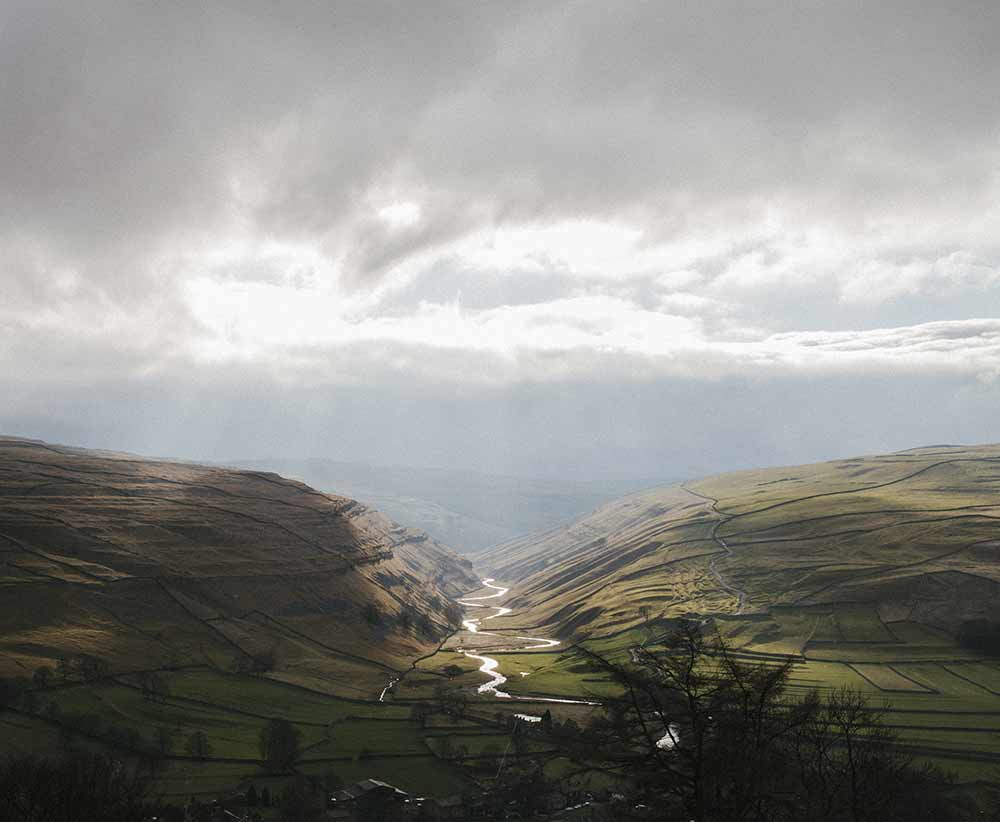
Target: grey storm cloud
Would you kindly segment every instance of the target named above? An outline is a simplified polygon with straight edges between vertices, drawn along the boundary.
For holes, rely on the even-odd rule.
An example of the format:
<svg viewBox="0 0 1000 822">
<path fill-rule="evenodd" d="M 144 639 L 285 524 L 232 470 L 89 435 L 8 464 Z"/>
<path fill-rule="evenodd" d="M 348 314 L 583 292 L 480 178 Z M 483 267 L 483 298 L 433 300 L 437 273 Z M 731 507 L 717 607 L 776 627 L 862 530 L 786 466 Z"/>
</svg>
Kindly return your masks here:
<svg viewBox="0 0 1000 822">
<path fill-rule="evenodd" d="M 546 444 L 535 429 L 573 413 L 557 392 L 575 385 L 596 417 L 623 408 L 630 419 L 598 441 L 624 454 L 643 448 L 668 460 L 676 433 L 659 426 L 640 401 L 679 403 L 709 425 L 726 448 L 747 440 L 739 409 L 718 410 L 723 383 L 768 409 L 738 462 L 763 454 L 827 454 L 832 433 L 804 432 L 777 446 L 792 417 L 776 412 L 768 391 L 779 390 L 804 402 L 817 378 L 902 380 L 891 389 L 931 396 L 935 378 L 954 392 L 955 435 L 983 436 L 1000 354 L 995 320 L 1000 307 L 1000 203 L 999 8 L 995 3 L 829 2 L 292 2 L 144 3 L 8 0 L 0 4 L 0 379 L 10 387 L 0 423 L 26 433 L 72 432 L 115 446 L 113 430 L 128 431 L 128 445 L 190 453 L 234 453 L 238 442 L 214 423 L 199 432 L 179 423 L 201 402 L 277 447 L 284 405 L 234 387 L 233 378 L 293 393 L 300 408 L 359 432 L 359 443 L 400 419 L 372 408 L 378 393 L 402 409 L 413 442 L 462 416 L 441 406 L 456 381 L 473 387 L 464 409 L 494 426 L 463 424 L 454 453 L 481 453 L 469 443 L 480 435 L 573 465 L 573 448 Z M 507 268 L 465 253 L 473 243 L 495 253 L 500 231 L 574 224 L 624 226 L 633 243 L 609 275 L 606 256 L 580 271 L 559 254 L 528 248 Z M 896 440 L 890 419 L 915 437 L 939 432 L 895 395 L 879 413 L 868 381 L 864 393 L 874 432 L 858 448 Z M 839 382 L 826 391 L 830 421 L 862 395 Z M 501 389 L 514 391 L 500 416 L 481 413 Z M 441 464 L 445 451 L 410 449 L 401 433 L 398 449 Z M 385 220 L 380 209 L 400 202 L 416 209 Z M 629 381 L 643 384 L 627 403 L 618 402 Z M 700 463 L 691 444 L 682 457 L 692 470 Z M 601 464 L 596 444 L 579 466 Z"/>
<path fill-rule="evenodd" d="M 259 232 L 316 239 L 351 257 L 355 277 L 377 277 L 397 258 L 478 222 L 588 215 L 632 215 L 651 231 L 677 232 L 692 221 L 754 211 L 774 197 L 790 198 L 810 219 L 855 221 L 896 210 L 929 216 L 973 209 L 986 195 L 996 157 L 1000 60 L 993 41 L 1000 15 L 994 4 L 712 3 L 459 3 L 45 3 L 5 3 L 1 27 L 0 215 L 5 240 L 39 246 L 47 258 L 80 268 L 115 293 L 126 292 L 149 258 L 174 244 L 204 242 L 232 221 L 251 220 Z M 359 206 L 374 189 L 403 186 L 428 192 L 431 225 L 404 238 L 380 238 L 358 218 Z"/>
</svg>

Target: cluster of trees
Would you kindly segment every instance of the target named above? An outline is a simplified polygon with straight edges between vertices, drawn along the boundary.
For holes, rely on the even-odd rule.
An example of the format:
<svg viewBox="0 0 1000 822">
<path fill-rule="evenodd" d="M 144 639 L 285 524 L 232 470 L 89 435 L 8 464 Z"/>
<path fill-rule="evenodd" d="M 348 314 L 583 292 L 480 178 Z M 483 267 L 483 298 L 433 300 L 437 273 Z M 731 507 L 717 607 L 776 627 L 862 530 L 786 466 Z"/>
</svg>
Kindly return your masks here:
<svg viewBox="0 0 1000 822">
<path fill-rule="evenodd" d="M 468 745 L 461 743 L 455 743 L 450 736 L 447 735 L 440 738 L 438 746 L 438 755 L 442 758 L 448 760 L 461 760 L 469 756 L 469 750 Z M 491 762 L 490 767 L 493 767 Z"/>
<path fill-rule="evenodd" d="M 435 687 L 432 707 L 439 712 L 458 718 L 463 717 L 468 709 L 469 697 L 466 691 L 462 688 L 441 683 Z"/>
<path fill-rule="evenodd" d="M 546 811 L 546 799 L 558 786 L 553 780 L 546 776 L 544 764 L 536 759 L 519 759 L 510 759 L 508 766 L 499 773 L 494 781 L 494 789 L 488 798 L 487 807 L 492 807 L 494 818 L 517 818 L 526 819 L 537 818 L 537 814 Z"/>
<path fill-rule="evenodd" d="M 138 675 L 139 686 L 145 699 L 156 702 L 161 703 L 165 702 L 170 696 L 170 688 L 165 678 L 155 672 L 151 672 Z"/>
<path fill-rule="evenodd" d="M 179 746 L 180 729 L 160 726 L 154 729 L 148 740 L 136 728 L 107 722 L 100 714 L 65 711 L 55 702 L 49 701 L 41 712 L 47 719 L 59 726 L 64 746 L 68 752 L 74 752 L 81 737 L 101 740 L 116 749 L 136 754 L 148 761 L 172 755 Z M 259 744 L 262 762 L 272 771 L 285 772 L 291 769 L 300 754 L 301 734 L 294 725 L 283 719 L 273 719 L 261 729 Z M 18 704 L 24 708 L 26 697 L 34 697 L 30 680 L 22 677 L 15 680 L 0 680 L 0 706 Z M 182 750 L 185 755 L 202 759 L 212 757 L 213 749 L 208 737 L 203 731 L 193 731 L 182 739 Z M 166 680 L 154 673 L 140 674 L 139 683 L 145 698 L 155 701 L 163 701 L 170 695 Z"/>
<path fill-rule="evenodd" d="M 31 680 L 26 677 L 22 677 L 4 678 L 0 678 L 0 707 L 11 706 L 22 704 L 23 706 L 26 697 L 32 690 Z"/>
<path fill-rule="evenodd" d="M 958 635 L 959 644 L 964 647 L 986 655 L 995 656 L 1000 656 L 1000 622 L 981 618 L 962 622 L 959 628 Z"/>
<path fill-rule="evenodd" d="M 463 674 L 464 670 L 459 666 L 453 663 L 451 663 L 444 667 L 443 672 L 446 677 L 450 680 Z"/>
<path fill-rule="evenodd" d="M 207 759 L 212 755 L 213 749 L 206 734 L 201 731 L 195 731 L 186 737 L 184 745 L 184 751 L 186 755 L 202 759 Z"/>
<path fill-rule="evenodd" d="M 155 728 L 148 739 L 136 728 L 108 722 L 99 714 L 63 711 L 57 703 L 49 702 L 44 709 L 45 717 L 59 726 L 64 746 L 70 753 L 76 748 L 79 737 L 87 737 L 103 741 L 113 748 L 138 754 L 148 761 L 170 755 L 176 751 L 180 730 L 163 726 Z M 183 752 L 187 755 L 203 759 L 212 756 L 213 750 L 206 734 L 201 731 L 193 731 L 183 738 Z"/>
<path fill-rule="evenodd" d="M 321 776 L 297 774 L 289 778 L 285 784 L 274 795 L 266 785 L 259 790 L 251 783 L 244 796 L 244 806 L 252 812 L 258 808 L 279 807 L 282 822 L 308 822 L 321 819 L 324 814 L 329 794 L 343 787 L 343 781 L 332 771 L 328 771 Z"/>
<path fill-rule="evenodd" d="M 56 702 L 48 702 L 43 711 L 47 719 L 58 725 L 64 746 L 67 750 L 72 751 L 78 742 L 79 737 L 88 737 L 101 740 L 116 748 L 138 752 L 152 752 L 153 742 L 144 740 L 140 732 L 133 727 L 119 725 L 105 721 L 101 715 L 81 712 L 63 711 Z"/>
<path fill-rule="evenodd" d="M 37 667 L 30 678 L 26 676 L 19 676 L 8 678 L 0 678 L 0 707 L 18 705 L 31 712 L 37 711 L 38 705 L 37 696 L 33 692 L 42 690 L 58 683 L 64 683 L 74 680 L 90 682 L 108 675 L 110 669 L 106 662 L 90 655 L 79 655 L 75 657 L 61 658 L 55 671 L 49 666 L 45 665 Z"/>
<path fill-rule="evenodd" d="M 150 818 L 157 810 L 150 797 L 150 782 L 148 774 L 135 766 L 111 757 L 93 754 L 79 754 L 56 761 L 51 761 L 30 756 L 9 758 L 0 762 L 0 818 L 8 822 L 78 822 L 82 820 L 100 820 L 104 822 L 132 822 Z"/>
<path fill-rule="evenodd" d="M 61 658 L 56 671 L 46 665 L 37 667 L 30 678 L 23 676 L 11 678 L 0 678 L 0 706 L 19 705 L 26 710 L 33 713 L 39 710 L 38 692 L 57 684 L 64 684 L 75 679 L 85 682 L 91 682 L 108 676 L 109 668 L 106 663 L 92 656 L 82 655 L 72 658 Z M 146 699 L 163 703 L 171 695 L 166 679 L 156 672 L 147 672 L 137 675 L 138 684 Z"/>
<path fill-rule="evenodd" d="M 111 673 L 109 662 L 89 654 L 78 654 L 68 657 L 60 657 L 57 661 L 55 674 L 59 681 L 65 683 L 76 680 L 86 683 L 90 683 L 106 677 Z"/>
<path fill-rule="evenodd" d="M 383 622 L 383 615 L 378 605 L 374 602 L 368 602 L 361 608 L 361 613 L 362 619 L 370 625 L 375 626 L 380 626 Z"/>
<path fill-rule="evenodd" d="M 436 594 L 432 594 L 427 600 L 432 609 L 443 615 L 447 624 L 452 628 L 456 628 L 460 626 L 462 621 L 463 613 L 461 606 L 457 603 L 451 600 L 446 600 Z"/>
<path fill-rule="evenodd" d="M 408 632 L 412 629 L 414 622 L 414 618 L 409 610 L 403 609 L 396 615 L 396 623 L 402 632 Z"/>
<path fill-rule="evenodd" d="M 251 654 L 238 656 L 231 663 L 231 670 L 235 673 L 257 675 L 269 672 L 275 669 L 277 665 L 277 652 L 273 649 L 268 649 Z"/>
<path fill-rule="evenodd" d="M 150 762 L 174 753 L 180 733 L 178 729 L 157 727 L 148 739 L 135 727 L 108 722 L 101 714 L 63 710 L 57 702 L 50 700 L 42 705 L 38 692 L 64 678 L 66 674 L 57 674 L 47 666 L 39 666 L 31 677 L 0 678 L 0 707 L 17 707 L 29 713 L 38 714 L 58 726 L 64 748 L 70 755 L 78 749 L 83 738 L 99 740 L 118 750 L 138 755 L 143 761 Z M 166 680 L 156 672 L 138 674 L 138 684 L 145 698 L 162 703 L 169 697 L 170 691 Z M 212 755 L 212 747 L 204 732 L 194 731 L 183 739 L 183 752 L 189 756 L 206 758 Z M 92 672 L 104 669 L 93 664 L 94 658 L 83 656 L 62 666 L 64 670 Z"/>
<path fill-rule="evenodd" d="M 431 639 L 441 636 L 443 628 L 433 620 L 427 611 L 404 607 L 393 617 L 382 610 L 377 602 L 372 601 L 364 604 L 360 610 L 361 619 L 370 625 L 378 627 L 395 625 L 400 630 L 406 632 L 415 630 L 420 634 Z M 442 616 L 447 627 L 443 630 L 445 634 L 461 625 L 464 613 L 459 603 L 446 599 L 435 593 L 428 596 L 426 601 L 430 610 Z"/>
<path fill-rule="evenodd" d="M 429 638 L 436 638 L 440 633 L 438 628 L 435 624 L 425 612 L 421 612 L 417 617 L 416 624 L 417 630 L 423 635 Z"/>
<path fill-rule="evenodd" d="M 456 629 L 462 625 L 463 613 L 461 608 L 456 602 L 448 602 L 443 610 L 444 615 L 448 624 L 452 629 Z"/>
<path fill-rule="evenodd" d="M 284 772 L 290 770 L 298 758 L 300 751 L 301 735 L 298 729 L 291 723 L 284 719 L 272 719 L 261 730 L 259 738 L 259 749 L 263 763 L 269 770 Z"/>
<path fill-rule="evenodd" d="M 311 822 L 322 818 L 328 794 L 342 787 L 342 782 L 331 770 L 322 776 L 292 776 L 274 796 L 270 788 L 251 785 L 234 805 L 228 801 L 199 802 L 192 799 L 185 809 L 157 799 L 151 772 L 138 760 L 126 760 L 102 754 L 74 753 L 59 759 L 48 759 L 30 756 L 0 758 L 0 819 L 4 822 L 81 822 L 87 820 L 106 822 L 140 822 L 147 820 L 213 822 L 234 817 L 225 813 L 227 807 L 242 814 L 249 810 L 248 818 L 261 818 L 256 809 L 279 807 L 281 819 L 290 822 Z"/>
<path fill-rule="evenodd" d="M 43 689 L 51 685 L 54 678 L 54 672 L 52 668 L 46 665 L 42 665 L 37 667 L 33 673 L 32 678 L 32 686 L 37 689 Z"/>
<path fill-rule="evenodd" d="M 561 727 L 553 736 L 575 758 L 632 784 L 640 803 L 667 817 L 703 822 L 912 822 L 956 819 L 948 795 L 948 781 L 934 767 L 917 765 L 900 748 L 893 732 L 885 725 L 885 709 L 872 707 L 861 695 L 847 690 L 795 699 L 788 691 L 789 663 L 748 665 L 737 658 L 718 635 L 707 635 L 698 623 L 686 622 L 661 646 L 634 648 L 629 663 L 616 662 L 583 649 L 591 664 L 607 672 L 622 685 L 625 696 L 606 704 L 606 712 L 585 729 Z"/>
<path fill-rule="evenodd" d="M 401 609 L 394 618 L 384 613 L 375 602 L 368 602 L 361 609 L 361 617 L 368 624 L 376 627 L 387 626 L 393 623 L 401 632 L 408 632 L 415 631 L 431 639 L 435 638 L 439 633 L 437 627 L 427 613 L 406 608 Z"/>
<path fill-rule="evenodd" d="M 21 704 L 31 711 L 37 710 L 37 701 L 30 695 L 32 691 L 42 690 L 56 684 L 64 684 L 74 681 L 89 683 L 107 677 L 111 670 L 107 662 L 91 655 L 81 654 L 73 657 L 64 657 L 59 659 L 55 670 L 46 665 L 37 667 L 30 678 L 26 676 L 7 678 L 0 677 L 0 707 L 10 705 Z"/>
<path fill-rule="evenodd" d="M 320 780 L 302 775 L 296 775 L 285 784 L 277 803 L 280 809 L 282 822 L 319 822 L 323 817 L 326 805 L 326 792 Z"/>
</svg>

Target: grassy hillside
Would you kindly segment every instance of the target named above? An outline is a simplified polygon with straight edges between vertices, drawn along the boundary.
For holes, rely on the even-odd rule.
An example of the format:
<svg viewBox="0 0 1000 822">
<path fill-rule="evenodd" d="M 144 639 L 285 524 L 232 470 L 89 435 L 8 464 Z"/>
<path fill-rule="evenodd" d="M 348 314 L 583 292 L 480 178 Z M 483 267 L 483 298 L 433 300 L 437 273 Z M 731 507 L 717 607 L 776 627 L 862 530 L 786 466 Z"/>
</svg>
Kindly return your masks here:
<svg viewBox="0 0 1000 822">
<path fill-rule="evenodd" d="M 1000 446 L 965 448 L 943 446 L 813 465 L 733 473 L 646 492 L 615 501 L 572 525 L 507 543 L 490 552 L 482 562 L 501 580 L 517 583 L 515 604 L 525 617 L 565 633 L 614 631 L 636 624 L 644 615 L 675 616 L 688 613 L 748 616 L 761 626 L 758 633 L 780 634 L 785 645 L 800 650 L 808 639 L 853 639 L 864 612 L 888 623 L 909 620 L 952 633 L 965 618 L 1000 616 L 1000 528 Z M 832 614 L 850 608 L 834 627 Z"/>
<path fill-rule="evenodd" d="M 969 777 L 994 779 L 1000 762 L 1000 661 L 958 641 L 963 624 L 976 619 L 1000 620 L 1000 446 L 934 446 L 881 456 L 870 456 L 811 465 L 733 473 L 626 497 L 569 526 L 510 542 L 488 553 L 482 564 L 513 591 L 506 603 L 515 613 L 491 622 L 492 629 L 514 634 L 528 630 L 571 638 L 625 659 L 629 645 L 664 631 L 670 617 L 708 618 L 751 661 L 794 660 L 793 689 L 851 687 L 892 704 L 892 723 L 913 750 Z M 499 655 L 501 670 L 519 672 L 508 684 L 511 692 L 599 697 L 606 684 L 588 674 L 571 647 L 559 652 Z"/>
<path fill-rule="evenodd" d="M 302 743 L 294 771 L 347 783 L 368 777 L 382 778 L 420 794 L 450 795 L 467 788 L 475 758 L 467 762 L 453 752 L 498 749 L 498 728 L 491 716 L 460 720 L 435 712 L 435 689 L 446 677 L 419 667 L 452 630 L 459 615 L 452 598 L 479 585 L 466 562 L 421 532 L 399 526 L 350 499 L 322 493 L 274 474 L 206 467 L 0 437 L 0 756 L 17 751 L 52 756 L 75 750 L 107 750 L 128 757 L 156 758 L 156 791 L 182 802 L 193 796 L 209 799 L 255 786 L 280 793 L 290 776 L 264 767 L 258 745 L 262 729 L 274 718 L 293 723 Z M 402 673 L 404 679 L 380 702 L 383 687 Z M 10 685 L 20 679 L 18 696 L 11 698 Z"/>
<path fill-rule="evenodd" d="M 475 585 L 467 563 L 420 532 L 400 527 L 350 499 L 321 493 L 277 475 L 152 460 L 0 438 L 0 676 L 29 673 L 42 664 L 56 667 L 59 659 L 90 654 L 115 674 L 203 664 L 228 671 L 266 657 L 272 678 L 357 698 L 376 696 L 390 676 L 436 646 L 456 615 L 450 598 Z"/>
</svg>

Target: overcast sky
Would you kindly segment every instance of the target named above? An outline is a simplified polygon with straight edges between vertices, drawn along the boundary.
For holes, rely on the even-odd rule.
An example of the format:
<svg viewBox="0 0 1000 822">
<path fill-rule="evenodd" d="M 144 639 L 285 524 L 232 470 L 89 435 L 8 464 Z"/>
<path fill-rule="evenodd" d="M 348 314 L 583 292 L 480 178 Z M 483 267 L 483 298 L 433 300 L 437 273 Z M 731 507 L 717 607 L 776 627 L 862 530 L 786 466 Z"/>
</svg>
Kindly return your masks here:
<svg viewBox="0 0 1000 822">
<path fill-rule="evenodd" d="M 0 2 L 0 431 L 80 444 L 204 459 L 305 456 L 572 476 L 675 476 L 936 443 L 1000 440 L 1000 9 L 995 2 L 453 2 Z"/>
</svg>

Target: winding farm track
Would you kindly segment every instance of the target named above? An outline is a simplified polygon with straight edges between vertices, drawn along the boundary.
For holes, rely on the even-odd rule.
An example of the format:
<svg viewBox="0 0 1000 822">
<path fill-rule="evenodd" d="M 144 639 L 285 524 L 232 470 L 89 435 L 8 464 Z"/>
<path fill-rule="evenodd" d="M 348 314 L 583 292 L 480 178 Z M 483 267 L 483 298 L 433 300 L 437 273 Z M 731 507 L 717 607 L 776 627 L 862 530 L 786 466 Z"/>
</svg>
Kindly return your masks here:
<svg viewBox="0 0 1000 822">
<path fill-rule="evenodd" d="M 719 510 L 718 505 L 719 500 L 692 490 L 682 483 L 680 487 L 688 493 L 710 503 L 711 510 L 720 517 L 712 529 L 710 536 L 724 551 L 726 556 L 732 556 L 733 552 L 724 538 L 719 535 L 719 529 L 734 517 Z M 742 615 L 745 609 L 748 596 L 746 592 L 731 585 L 725 581 L 717 567 L 719 556 L 714 556 L 707 568 L 721 589 L 736 598 L 736 604 L 735 615 Z"/>
<path fill-rule="evenodd" d="M 860 487 L 805 495 L 737 513 L 728 513 L 719 509 L 719 500 L 690 488 L 684 483 L 679 484 L 684 491 L 709 503 L 712 511 L 719 517 L 710 534 L 711 538 L 723 549 L 726 557 L 735 555 L 730 545 L 718 532 L 723 526 L 735 520 L 803 502 L 838 496 L 869 492 L 903 483 L 943 466 L 961 463 L 978 463 L 997 464 L 1000 458 L 990 457 L 956 457 L 951 459 L 937 461 L 890 480 Z M 797 537 L 763 541 L 768 542 L 780 541 L 797 542 L 855 533 L 869 533 L 876 530 L 961 519 L 1000 519 L 986 514 L 967 514 L 950 517 L 941 517 L 895 523 L 877 527 L 852 529 L 809 537 Z M 708 570 L 720 588 L 737 599 L 735 615 L 744 615 L 748 598 L 747 593 L 726 581 L 717 567 L 720 555 L 709 562 Z M 885 514 L 924 513 L 905 509 L 884 509 L 875 511 L 850 512 L 785 522 L 769 528 L 748 532 L 744 535 L 759 534 L 796 523 L 850 516 L 866 516 L 874 513 Z M 876 576 L 887 571 L 917 566 L 944 559 L 976 546 L 993 543 L 991 540 L 979 540 L 937 556 L 898 566 L 873 570 L 860 576 Z M 977 506 L 971 505 L 939 510 L 967 511 L 995 507 L 986 505 Z M 839 580 L 821 589 L 800 597 L 801 601 L 847 581 Z M 750 546 L 762 541 L 749 540 L 734 544 Z"/>
</svg>

